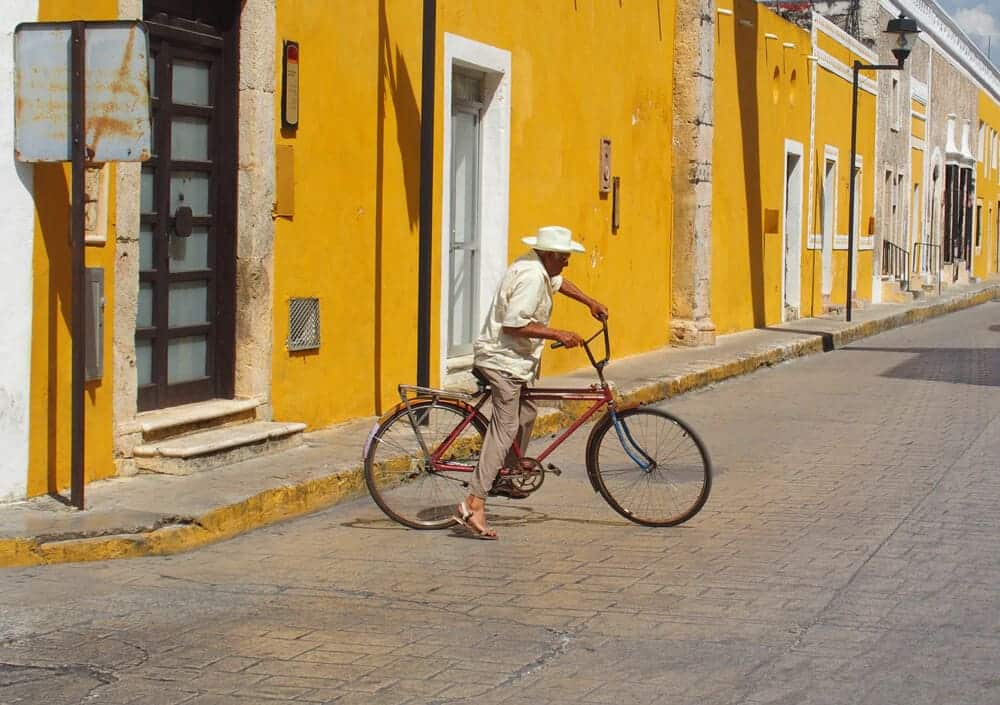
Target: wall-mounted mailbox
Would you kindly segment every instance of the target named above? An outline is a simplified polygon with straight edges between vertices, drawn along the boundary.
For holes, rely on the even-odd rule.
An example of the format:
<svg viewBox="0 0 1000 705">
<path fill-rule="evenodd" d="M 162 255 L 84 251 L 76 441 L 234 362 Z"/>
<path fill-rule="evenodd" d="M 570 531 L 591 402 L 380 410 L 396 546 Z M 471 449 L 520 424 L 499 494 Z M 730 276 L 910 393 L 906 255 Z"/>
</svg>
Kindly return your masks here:
<svg viewBox="0 0 1000 705">
<path fill-rule="evenodd" d="M 282 127 L 293 129 L 298 128 L 299 120 L 299 43 L 294 41 L 285 41 L 283 47 L 282 98 L 281 109 Z"/>
<path fill-rule="evenodd" d="M 103 376 L 104 301 L 104 268 L 86 268 L 85 287 L 85 382 L 100 380 Z"/>
<path fill-rule="evenodd" d="M 600 153 L 599 192 L 605 194 L 610 192 L 612 187 L 611 166 L 611 140 L 608 138 L 602 138 L 600 144 Z"/>
</svg>

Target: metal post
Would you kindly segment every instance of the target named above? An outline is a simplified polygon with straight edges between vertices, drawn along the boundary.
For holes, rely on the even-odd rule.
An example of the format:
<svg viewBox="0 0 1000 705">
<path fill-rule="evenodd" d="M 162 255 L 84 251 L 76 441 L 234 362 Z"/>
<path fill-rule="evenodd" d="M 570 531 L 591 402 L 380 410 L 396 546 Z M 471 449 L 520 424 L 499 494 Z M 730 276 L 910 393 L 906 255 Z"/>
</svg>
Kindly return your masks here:
<svg viewBox="0 0 1000 705">
<path fill-rule="evenodd" d="M 423 32 L 421 113 L 420 168 L 419 250 L 418 271 L 417 386 L 429 386 L 431 316 L 430 309 L 431 287 L 431 261 L 433 237 L 432 226 L 433 202 L 435 103 L 436 55 L 436 0 L 423 0 Z"/>
<path fill-rule="evenodd" d="M 849 169 L 849 210 L 847 268 L 846 301 L 846 321 L 850 323 L 852 315 L 852 303 L 853 285 L 852 281 L 855 219 L 855 197 L 856 181 L 854 173 L 856 158 L 857 122 L 859 72 L 863 64 L 859 61 L 855 60 L 853 67 L 852 115 L 851 128 L 851 141 Z"/>
<path fill-rule="evenodd" d="M 71 129 L 72 133 L 71 158 L 72 187 L 71 192 L 71 270 L 72 282 L 71 327 L 72 365 L 71 382 L 71 503 L 78 509 L 84 509 L 85 410 L 84 404 L 85 356 L 85 305 L 84 238 L 85 158 L 85 22 L 77 21 L 71 25 Z"/>
<path fill-rule="evenodd" d="M 853 66 L 852 120 L 851 125 L 851 146 L 849 174 L 850 172 L 848 249 L 846 321 L 851 322 L 853 283 L 852 278 L 853 266 L 855 207 L 855 181 L 854 172 L 856 157 L 857 123 L 859 70 L 902 70 L 903 66 L 902 60 L 896 65 L 866 65 L 855 59 Z"/>
</svg>

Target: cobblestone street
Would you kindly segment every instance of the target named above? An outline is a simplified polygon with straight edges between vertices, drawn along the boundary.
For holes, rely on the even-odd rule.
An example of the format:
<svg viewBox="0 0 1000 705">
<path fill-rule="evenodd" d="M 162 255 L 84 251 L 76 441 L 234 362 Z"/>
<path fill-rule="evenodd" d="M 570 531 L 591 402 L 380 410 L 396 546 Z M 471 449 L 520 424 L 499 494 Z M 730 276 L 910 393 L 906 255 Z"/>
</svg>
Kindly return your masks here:
<svg viewBox="0 0 1000 705">
<path fill-rule="evenodd" d="M 553 458 L 565 471 L 525 501 L 495 501 L 489 506 L 500 542 L 472 541 L 460 532 L 417 532 L 392 524 L 367 497 L 190 553 L 169 557 L 0 571 L 0 703 L 188 705 L 303 703 L 414 705 L 419 703 L 602 704 L 986 705 L 1000 700 L 1000 305 L 993 303 L 867 339 L 841 350 L 783 364 L 664 404 L 699 430 L 712 454 L 716 473 L 711 497 L 702 513 L 678 529 L 646 529 L 621 520 L 590 488 L 583 465 L 586 428 Z"/>
</svg>

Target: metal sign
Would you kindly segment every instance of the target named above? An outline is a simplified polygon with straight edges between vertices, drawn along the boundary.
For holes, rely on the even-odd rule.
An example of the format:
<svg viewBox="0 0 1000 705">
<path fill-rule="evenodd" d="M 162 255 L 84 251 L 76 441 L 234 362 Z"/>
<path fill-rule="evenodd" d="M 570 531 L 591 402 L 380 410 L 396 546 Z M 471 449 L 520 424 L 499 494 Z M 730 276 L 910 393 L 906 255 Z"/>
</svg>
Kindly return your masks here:
<svg viewBox="0 0 1000 705">
<path fill-rule="evenodd" d="M 87 22 L 84 27 L 85 83 L 85 154 L 87 162 L 142 161 L 150 157 L 150 112 L 148 82 L 148 41 L 144 26 L 138 21 L 114 21 L 110 22 Z M 26 162 L 47 162 L 70 161 L 72 157 L 71 104 L 72 100 L 71 61 L 71 23 L 24 23 L 15 28 L 15 147 L 17 159 Z"/>
</svg>

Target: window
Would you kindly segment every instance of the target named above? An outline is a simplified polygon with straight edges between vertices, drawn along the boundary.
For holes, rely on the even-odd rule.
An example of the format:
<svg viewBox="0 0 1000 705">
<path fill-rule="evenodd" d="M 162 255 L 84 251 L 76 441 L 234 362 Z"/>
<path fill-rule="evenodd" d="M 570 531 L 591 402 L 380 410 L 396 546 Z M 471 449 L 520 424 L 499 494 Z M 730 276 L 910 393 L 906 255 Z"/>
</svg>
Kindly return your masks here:
<svg viewBox="0 0 1000 705">
<path fill-rule="evenodd" d="M 983 121 L 979 121 L 978 136 L 977 161 L 983 162 L 984 158 L 985 140 L 985 125 Z"/>
<path fill-rule="evenodd" d="M 891 113 L 891 129 L 897 131 L 900 129 L 901 117 L 901 113 L 899 83 L 899 79 L 894 76 L 892 78 L 891 93 L 890 97 L 891 101 L 890 109 Z"/>
<path fill-rule="evenodd" d="M 978 251 L 981 248 L 982 224 L 982 203 L 977 203 L 976 208 L 975 242 L 975 246 Z"/>
</svg>

